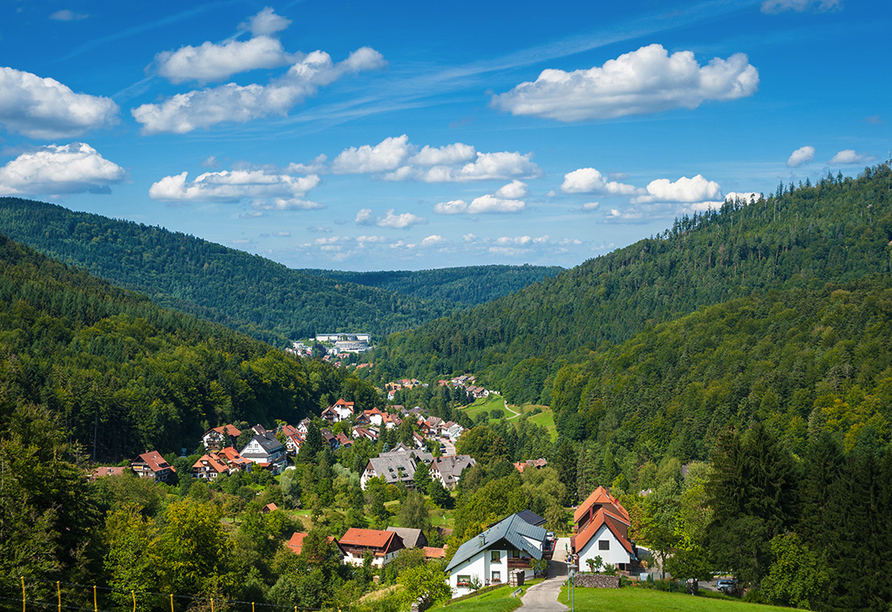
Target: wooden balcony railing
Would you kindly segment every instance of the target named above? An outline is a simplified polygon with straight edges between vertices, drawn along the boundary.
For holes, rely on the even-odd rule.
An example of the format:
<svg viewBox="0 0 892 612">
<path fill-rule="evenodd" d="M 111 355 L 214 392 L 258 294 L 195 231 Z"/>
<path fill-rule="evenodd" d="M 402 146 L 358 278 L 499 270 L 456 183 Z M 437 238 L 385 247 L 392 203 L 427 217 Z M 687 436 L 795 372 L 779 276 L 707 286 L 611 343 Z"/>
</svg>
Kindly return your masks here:
<svg viewBox="0 0 892 612">
<path fill-rule="evenodd" d="M 530 560 L 525 558 L 507 558 L 507 565 L 508 569 L 530 569 Z"/>
</svg>

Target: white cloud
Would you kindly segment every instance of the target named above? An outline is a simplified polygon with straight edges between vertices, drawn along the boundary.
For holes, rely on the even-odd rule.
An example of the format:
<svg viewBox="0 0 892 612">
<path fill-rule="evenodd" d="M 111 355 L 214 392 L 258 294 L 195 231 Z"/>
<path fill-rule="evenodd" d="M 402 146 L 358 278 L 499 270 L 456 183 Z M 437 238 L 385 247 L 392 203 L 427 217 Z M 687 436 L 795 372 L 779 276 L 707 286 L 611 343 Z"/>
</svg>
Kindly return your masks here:
<svg viewBox="0 0 892 612">
<path fill-rule="evenodd" d="M 682 177 L 673 183 L 666 179 L 658 179 L 650 182 L 646 188 L 648 195 L 643 195 L 632 199 L 632 203 L 674 202 L 683 203 L 690 203 L 723 200 L 721 188 L 717 182 L 707 180 L 699 174 L 692 178 Z"/>
<path fill-rule="evenodd" d="M 825 11 L 829 11 L 841 8 L 841 0 L 764 0 L 761 6 L 761 12 L 770 14 L 788 11 L 803 12 L 807 10 Z"/>
<path fill-rule="evenodd" d="M 792 168 L 797 167 L 804 163 L 811 161 L 814 157 L 815 152 L 815 148 L 811 146 L 803 146 L 792 153 L 787 161 L 787 166 Z"/>
<path fill-rule="evenodd" d="M 201 128 L 207 128 L 225 122 L 243 123 L 272 115 L 283 115 L 304 98 L 317 92 L 319 88 L 337 80 L 345 74 L 381 68 L 385 63 L 379 52 L 369 48 L 361 48 L 350 55 L 345 61 L 335 64 L 327 53 L 315 50 L 290 67 L 287 73 L 264 86 L 256 84 L 241 86 L 233 83 L 176 95 L 159 104 L 144 104 L 130 111 L 136 121 L 142 124 L 142 133 L 147 134 L 169 132 L 182 134 Z"/>
<path fill-rule="evenodd" d="M 468 207 L 467 211 L 469 214 L 488 213 L 512 213 L 519 212 L 525 209 L 526 205 L 522 200 L 500 198 L 493 195 L 485 195 L 474 199 Z"/>
<path fill-rule="evenodd" d="M 216 168 L 220 165 L 216 157 L 212 155 L 208 157 L 199 164 L 205 168 L 212 169 Z"/>
<path fill-rule="evenodd" d="M 221 45 L 207 42 L 198 47 L 186 46 L 172 52 L 161 52 L 155 58 L 159 74 L 174 83 L 179 83 L 192 80 L 202 83 L 225 80 L 234 74 L 262 68 L 274 68 L 288 64 L 292 58 L 285 53 L 279 40 L 266 36 L 260 36 L 246 41 L 230 40 Z"/>
<path fill-rule="evenodd" d="M 251 32 L 253 36 L 267 36 L 283 30 L 291 24 L 291 20 L 275 14 L 274 9 L 270 7 L 266 7 L 257 14 L 250 18 L 248 22 L 240 24 L 240 28 Z"/>
<path fill-rule="evenodd" d="M 875 159 L 875 157 L 867 154 L 859 154 L 854 150 L 850 149 L 840 151 L 827 163 L 832 164 L 840 164 L 842 165 L 866 163 Z"/>
<path fill-rule="evenodd" d="M 448 242 L 445 238 L 439 235 L 430 235 L 422 240 L 420 244 L 421 247 L 432 247 L 444 245 Z"/>
<path fill-rule="evenodd" d="M 440 214 L 459 214 L 467 212 L 468 204 L 463 200 L 454 200 L 450 201 L 438 203 L 434 207 L 434 212 Z"/>
<path fill-rule="evenodd" d="M 550 118 L 565 122 L 622 117 L 627 115 L 653 113 L 678 108 L 695 108 L 707 100 L 731 100 L 753 95 L 759 83 L 758 71 L 749 63 L 746 54 L 738 53 L 726 59 L 714 58 L 706 66 L 700 66 L 691 51 L 680 51 L 670 55 L 661 45 L 653 44 L 608 61 L 601 67 L 569 72 L 552 69 L 544 70 L 535 82 L 524 82 L 508 92 L 493 97 L 491 103 L 494 107 L 518 115 L 530 115 Z"/>
<path fill-rule="evenodd" d="M 641 192 L 634 186 L 614 181 L 607 181 L 599 171 L 593 168 L 580 168 L 565 175 L 561 190 L 565 193 L 600 193 L 612 195 L 631 195 Z"/>
<path fill-rule="evenodd" d="M 587 211 L 591 211 L 595 210 L 599 208 L 600 204 L 599 202 L 590 202 L 583 204 L 582 209 L 582 210 Z"/>
<path fill-rule="evenodd" d="M 463 182 L 479 180 L 502 180 L 516 178 L 536 178 L 542 175 L 542 171 L 531 159 L 533 153 L 506 152 L 485 153 L 477 152 L 475 160 L 459 166 L 437 165 L 429 167 L 420 167 L 416 165 L 403 166 L 384 176 L 384 180 L 418 180 L 431 183 L 442 182 Z"/>
<path fill-rule="evenodd" d="M 30 73 L 0 66 L 0 122 L 7 131 L 19 133 L 32 138 L 48 139 L 69 137 L 79 135 L 89 130 L 109 125 L 117 121 L 118 107 L 110 98 L 74 93 L 70 88 L 51 78 L 42 78 Z"/>
<path fill-rule="evenodd" d="M 470 243 L 477 241 L 478 237 L 474 234 L 473 233 L 469 233 L 462 236 L 462 237 L 465 242 L 472 242 Z"/>
<path fill-rule="evenodd" d="M 0 168 L 0 195 L 57 195 L 88 192 L 99 193 L 110 193 L 109 185 L 120 182 L 126 178 L 125 169 L 105 159 L 94 149 L 85 143 L 72 143 L 67 145 L 49 145 L 32 152 L 24 153 Z"/>
<path fill-rule="evenodd" d="M 365 235 L 360 236 L 355 239 L 359 243 L 383 243 L 388 240 L 383 236 Z"/>
<path fill-rule="evenodd" d="M 377 219 L 373 215 L 372 210 L 367 208 L 362 208 L 357 214 L 354 219 L 354 222 L 359 225 L 374 225 Z"/>
<path fill-rule="evenodd" d="M 321 182 L 317 175 L 297 176 L 270 173 L 263 170 L 235 170 L 231 171 L 210 172 L 202 174 L 192 181 L 187 181 L 187 172 L 162 178 L 150 187 L 149 195 L 152 199 L 168 201 L 229 202 L 236 202 L 246 199 L 253 199 L 255 208 L 263 210 L 285 210 L 315 208 L 321 208 L 318 204 L 302 200 L 303 196 Z"/>
<path fill-rule="evenodd" d="M 300 163 L 291 163 L 287 168 L 287 174 L 317 174 L 326 171 L 326 166 L 327 156 L 322 153 L 306 164 Z"/>
<path fill-rule="evenodd" d="M 398 137 L 389 137 L 373 147 L 369 145 L 363 145 L 359 147 L 351 147 L 341 152 L 332 163 L 332 171 L 336 173 L 370 173 L 388 171 L 397 168 L 411 154 L 412 146 L 408 141 L 408 136 L 404 134 Z"/>
<path fill-rule="evenodd" d="M 388 227 L 392 228 L 403 229 L 412 225 L 423 224 L 427 224 L 427 219 L 410 213 L 395 214 L 393 209 L 389 209 L 385 216 L 377 221 L 376 225 L 380 227 Z"/>
<path fill-rule="evenodd" d="M 455 143 L 438 148 L 426 146 L 409 160 L 410 164 L 423 166 L 454 165 L 471 161 L 475 158 L 475 147 L 461 143 Z"/>
<path fill-rule="evenodd" d="M 519 180 L 515 180 L 510 183 L 502 187 L 494 194 L 496 198 L 516 199 L 524 197 L 528 194 L 527 185 Z"/>
<path fill-rule="evenodd" d="M 68 9 L 64 9 L 55 12 L 50 15 L 50 19 L 60 21 L 73 21 L 85 19 L 88 17 L 88 14 L 76 13 Z"/>
</svg>

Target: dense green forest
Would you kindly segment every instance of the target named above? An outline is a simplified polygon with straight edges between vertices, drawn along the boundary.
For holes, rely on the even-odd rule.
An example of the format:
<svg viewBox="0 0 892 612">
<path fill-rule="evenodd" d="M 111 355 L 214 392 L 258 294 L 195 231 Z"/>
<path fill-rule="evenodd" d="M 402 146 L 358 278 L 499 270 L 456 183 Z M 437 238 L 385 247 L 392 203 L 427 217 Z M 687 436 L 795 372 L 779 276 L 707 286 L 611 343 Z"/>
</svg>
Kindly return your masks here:
<svg viewBox="0 0 892 612">
<path fill-rule="evenodd" d="M 329 270 L 305 269 L 297 270 L 303 273 L 330 278 L 339 281 L 374 287 L 423 298 L 446 300 L 472 306 L 482 304 L 510 294 L 532 284 L 557 275 L 563 268 L 556 266 L 531 266 L 488 265 L 484 266 L 458 267 L 416 271 L 392 271 L 356 272 Z"/>
<path fill-rule="evenodd" d="M 389 333 L 410 328 L 448 313 L 458 306 L 454 303 L 410 296 L 299 272 L 263 258 L 180 233 L 92 214 L 74 212 L 55 205 L 15 198 L 0 198 L 0 230 L 10 237 L 64 263 L 76 265 L 117 285 L 147 294 L 155 303 L 224 324 L 259 339 L 282 346 L 289 339 L 306 338 L 318 333 L 343 331 L 370 332 L 377 339 Z"/>
<path fill-rule="evenodd" d="M 780 186 L 774 195 L 751 202 L 727 202 L 719 209 L 679 219 L 664 233 L 600 257 L 503 298 L 389 337 L 373 357 L 382 376 L 412 375 L 431 379 L 456 372 L 477 372 L 479 382 L 502 391 L 510 402 L 533 401 L 550 402 L 555 373 L 565 364 L 576 362 L 605 343 L 622 343 L 646 327 L 691 313 L 702 307 L 772 289 L 821 288 L 827 282 L 842 283 L 874 274 L 888 274 L 892 260 L 892 204 L 889 166 L 868 167 L 858 179 L 828 176 L 816 184 Z"/>
<path fill-rule="evenodd" d="M 295 359 L 261 342 L 227 328 L 153 305 L 147 298 L 112 286 L 82 271 L 54 261 L 0 235 L 0 431 L 5 431 L 14 407 L 23 403 L 40 404 L 59 416 L 69 438 L 86 446 L 97 458 L 118 460 L 153 449 L 166 452 L 195 447 L 206 428 L 234 421 L 271 424 L 274 417 L 296 422 L 324 402 L 350 396 L 365 405 L 376 403 L 377 395 L 372 387 L 323 362 Z"/>
</svg>

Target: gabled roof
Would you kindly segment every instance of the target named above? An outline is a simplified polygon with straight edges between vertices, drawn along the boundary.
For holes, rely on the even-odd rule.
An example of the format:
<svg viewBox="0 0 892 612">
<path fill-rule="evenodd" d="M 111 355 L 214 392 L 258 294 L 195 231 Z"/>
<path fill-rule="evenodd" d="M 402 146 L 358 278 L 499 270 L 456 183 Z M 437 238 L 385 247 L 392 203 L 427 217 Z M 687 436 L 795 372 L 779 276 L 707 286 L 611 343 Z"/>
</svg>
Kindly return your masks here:
<svg viewBox="0 0 892 612">
<path fill-rule="evenodd" d="M 301 554 L 304 539 L 310 534 L 296 531 L 285 545 L 296 554 Z M 328 541 L 335 544 L 338 548 L 340 553 L 344 552 L 340 550 L 338 543 L 334 537 L 329 536 Z"/>
<path fill-rule="evenodd" d="M 575 536 L 574 551 L 581 551 L 591 539 L 599 530 L 602 526 L 606 526 L 630 555 L 634 555 L 632 544 L 628 539 L 628 524 L 624 523 L 622 519 L 613 514 L 602 509 L 599 509 L 593 518 L 583 530 L 582 532 Z"/>
<path fill-rule="evenodd" d="M 462 472 L 466 469 L 476 464 L 476 460 L 468 455 L 450 455 L 434 459 L 430 466 L 432 471 L 436 470 L 447 484 L 453 484 L 459 479 Z"/>
<path fill-rule="evenodd" d="M 425 558 L 430 559 L 445 559 L 445 549 L 436 547 L 428 547 L 426 546 L 422 548 L 425 554 Z"/>
<path fill-rule="evenodd" d="M 211 453 L 203 455 L 192 467 L 192 470 L 200 469 L 206 465 L 214 471 L 219 474 L 228 472 L 228 467 L 215 455 Z"/>
<path fill-rule="evenodd" d="M 336 407 L 340 406 L 352 409 L 355 405 L 355 402 L 347 402 L 342 398 L 335 402 L 334 406 Z"/>
<path fill-rule="evenodd" d="M 143 463 L 153 472 L 159 472 L 170 469 L 173 473 L 176 471 L 161 455 L 158 451 L 151 451 L 146 453 L 139 455 L 139 460 Z"/>
<path fill-rule="evenodd" d="M 234 447 L 225 447 L 217 452 L 217 456 L 223 456 L 223 459 L 228 461 L 236 465 L 241 466 L 250 463 L 245 459 L 244 459 Z"/>
<path fill-rule="evenodd" d="M 621 516 L 628 522 L 629 518 L 628 513 L 617 500 L 610 495 L 608 490 L 604 486 L 599 486 L 577 509 L 574 513 L 574 523 L 578 523 L 580 519 L 584 517 L 594 505 L 611 505 L 616 512 L 615 513 Z"/>
<path fill-rule="evenodd" d="M 386 530 L 387 531 L 396 533 L 402 540 L 404 547 L 409 548 L 414 548 L 421 547 L 428 542 L 421 529 L 406 528 L 389 526 Z"/>
<path fill-rule="evenodd" d="M 349 546 L 379 549 L 383 553 L 389 552 L 399 537 L 395 532 L 368 529 L 350 528 L 339 541 L 340 546 Z"/>
<path fill-rule="evenodd" d="M 541 559 L 543 554 L 542 547 L 547 533 L 544 528 L 531 525 L 517 514 L 513 514 L 500 521 L 477 536 L 466 542 L 459 547 L 446 569 L 447 572 L 503 540 L 507 541 L 515 548 L 525 552 L 535 559 Z M 530 543 L 531 540 L 539 543 L 538 547 Z"/>
</svg>

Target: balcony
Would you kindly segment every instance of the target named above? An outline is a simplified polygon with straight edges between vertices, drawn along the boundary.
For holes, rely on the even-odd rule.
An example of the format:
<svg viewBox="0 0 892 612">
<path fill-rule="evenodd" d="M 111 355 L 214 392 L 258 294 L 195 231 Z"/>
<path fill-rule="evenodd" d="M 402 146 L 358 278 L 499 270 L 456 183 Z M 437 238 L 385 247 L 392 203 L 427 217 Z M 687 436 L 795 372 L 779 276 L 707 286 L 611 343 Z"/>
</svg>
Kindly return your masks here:
<svg viewBox="0 0 892 612">
<path fill-rule="evenodd" d="M 530 563 L 530 559 L 524 558 L 507 558 L 507 565 L 508 569 L 528 569 L 531 567 Z"/>
</svg>

